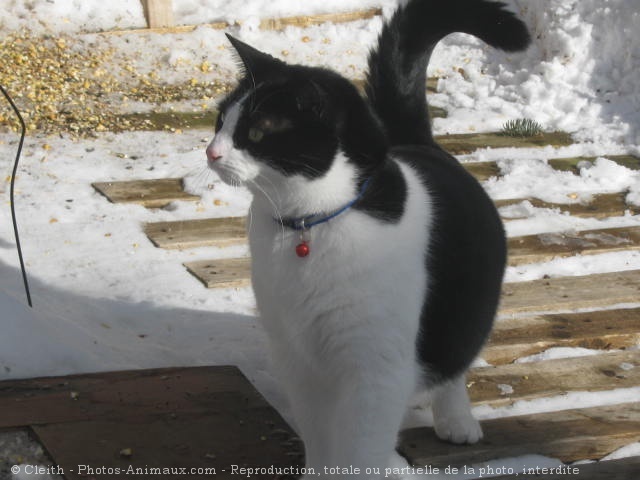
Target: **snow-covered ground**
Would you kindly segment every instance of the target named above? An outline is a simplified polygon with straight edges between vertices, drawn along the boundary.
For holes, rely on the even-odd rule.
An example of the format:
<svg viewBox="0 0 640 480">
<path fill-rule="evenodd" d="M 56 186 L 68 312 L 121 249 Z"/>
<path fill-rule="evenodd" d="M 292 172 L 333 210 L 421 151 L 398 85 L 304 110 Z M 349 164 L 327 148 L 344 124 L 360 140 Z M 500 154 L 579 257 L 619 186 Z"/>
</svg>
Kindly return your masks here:
<svg viewBox="0 0 640 480">
<path fill-rule="evenodd" d="M 17 180 L 16 205 L 35 308 L 26 307 L 10 220 L 8 178 L 18 138 L 13 133 L 0 133 L 0 302 L 0 379 L 149 367 L 235 364 L 286 417 L 289 411 L 268 364 L 265 339 L 256 316 L 251 289 L 207 290 L 183 269 L 184 261 L 247 255 L 246 246 L 171 251 L 154 248 L 141 229 L 145 222 L 245 215 L 249 202 L 248 192 L 229 188 L 206 170 L 204 149 L 212 132 L 191 130 L 178 133 L 160 132 L 101 133 L 92 139 L 29 134 Z M 534 196 L 553 202 L 572 202 L 599 193 L 629 190 L 628 200 L 640 205 L 640 174 L 602 158 L 579 175 L 551 170 L 546 159 L 581 155 L 640 154 L 640 83 L 635 80 L 640 64 L 640 15 L 636 0 L 541 0 L 512 2 L 531 26 L 535 44 L 525 53 L 508 55 L 491 50 L 466 35 L 453 35 L 435 50 L 430 73 L 444 77 L 429 101 L 448 110 L 449 117 L 435 120 L 436 133 L 498 130 L 506 120 L 525 116 L 539 121 L 547 130 L 563 129 L 574 134 L 577 144 L 563 148 L 482 150 L 460 157 L 463 162 L 497 160 L 505 175 L 485 183 L 494 199 Z M 139 2 L 84 0 L 4 0 L 0 16 L 0 31 L 75 32 L 89 45 L 98 40 L 116 49 L 115 59 L 135 58 L 140 71 L 153 70 L 167 82 L 187 81 L 194 76 L 231 79 L 237 70 L 222 32 L 206 28 L 174 35 L 99 36 L 84 32 L 145 26 Z M 224 20 L 244 22 L 230 32 L 287 61 L 331 66 L 351 78 L 362 78 L 366 55 L 380 29 L 381 19 L 266 33 L 256 28 L 258 18 L 381 6 L 390 13 L 395 0 L 306 1 L 176 0 L 176 22 L 190 24 Z M 203 196 L 201 202 L 177 202 L 162 210 L 149 210 L 137 205 L 111 205 L 89 185 L 95 181 L 159 178 L 185 176 L 189 189 Z M 640 269 L 640 253 L 631 252 L 570 258 L 508 269 L 507 281 Z M 557 212 L 533 209 L 528 218 L 507 223 L 509 236 L 555 231 L 640 225 L 640 217 L 629 215 L 603 220 L 572 218 Z M 477 408 L 476 413 L 483 418 L 639 400 L 640 388 L 604 393 L 579 393 L 497 409 Z M 625 449 L 620 455 L 640 455 L 638 444 Z M 554 464 L 553 460 L 529 458 L 528 462 Z M 123 109 L 143 109 L 144 105 L 127 105 Z M 568 349 L 562 356 L 583 353 Z M 200 68 L 205 60 L 211 68 Z"/>
</svg>

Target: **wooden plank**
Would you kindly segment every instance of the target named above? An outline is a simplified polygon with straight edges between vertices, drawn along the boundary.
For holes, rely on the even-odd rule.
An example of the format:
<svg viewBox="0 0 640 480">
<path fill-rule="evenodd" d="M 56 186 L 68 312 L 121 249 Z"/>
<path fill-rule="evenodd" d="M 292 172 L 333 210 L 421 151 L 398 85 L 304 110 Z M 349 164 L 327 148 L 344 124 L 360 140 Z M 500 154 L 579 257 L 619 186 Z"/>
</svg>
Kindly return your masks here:
<svg viewBox="0 0 640 480">
<path fill-rule="evenodd" d="M 602 308 L 618 304 L 638 302 L 640 298 L 640 269 L 632 271 L 556 278 L 504 284 L 499 314 L 504 315 L 528 312 L 549 312 L 582 308 Z M 250 258 L 235 258 L 184 263 L 185 267 L 208 288 L 221 288 L 244 287 L 250 285 Z"/>
<path fill-rule="evenodd" d="M 574 142 L 569 134 L 562 132 L 551 132 L 532 137 L 511 137 L 502 135 L 498 133 L 458 134 L 441 135 L 435 137 L 436 141 L 446 150 L 450 153 L 455 154 L 466 154 L 480 148 L 529 148 L 540 147 L 549 145 L 556 146 L 565 146 L 570 145 Z"/>
<path fill-rule="evenodd" d="M 498 208 L 512 206 L 526 201 L 536 208 L 540 208 L 557 209 L 564 213 L 574 216 L 585 218 L 605 218 L 613 216 L 623 216 L 627 212 L 633 215 L 640 214 L 640 207 L 626 203 L 626 193 L 614 193 L 612 194 L 606 194 L 594 195 L 589 202 L 581 203 L 564 204 L 554 203 L 548 203 L 535 198 L 519 199 L 498 200 L 494 202 Z M 525 217 L 505 217 L 505 212 L 500 212 L 503 220 L 511 220 Z"/>
<path fill-rule="evenodd" d="M 554 169 L 564 171 L 569 171 L 575 174 L 580 174 L 580 167 L 589 165 L 594 163 L 598 157 L 574 157 L 572 158 L 560 158 L 550 159 L 548 162 Z M 601 157 L 606 158 L 620 165 L 633 170 L 640 170 L 640 158 L 630 155 L 602 155 Z"/>
<path fill-rule="evenodd" d="M 171 27 L 174 23 L 172 0 L 142 0 L 143 9 L 147 23 L 148 28 L 156 28 Z"/>
<path fill-rule="evenodd" d="M 541 361 L 532 363 L 522 363 L 472 369 L 467 376 L 468 391 L 472 402 L 477 405 L 486 404 L 493 406 L 503 406 L 519 400 L 529 400 L 562 395 L 572 391 L 586 391 L 591 392 L 640 386 L 640 353 L 636 351 L 608 353 L 592 356 Z"/>
<path fill-rule="evenodd" d="M 0 428 L 20 427 L 24 426 L 92 420 L 110 420 L 117 414 L 118 418 L 140 419 L 146 415 L 167 414 L 178 411 L 192 414 L 201 413 L 211 408 L 204 403 L 195 403 L 188 393 L 200 389 L 203 395 L 223 397 L 233 391 L 252 396 L 253 388 L 235 367 L 210 367 L 172 368 L 72 375 L 63 377 L 53 377 L 0 381 Z M 157 400 L 161 395 L 162 401 Z"/>
<path fill-rule="evenodd" d="M 502 298 L 499 313 L 505 315 L 526 312 L 539 312 L 588 308 L 600 308 L 625 303 L 634 303 L 640 301 L 640 269 L 631 271 L 555 278 L 513 283 L 508 283 L 503 286 Z"/>
<path fill-rule="evenodd" d="M 577 233 L 547 233 L 528 236 L 510 238 L 508 242 L 509 250 L 509 265 L 515 265 L 546 261 L 560 257 L 565 257 L 577 254 L 591 254 L 640 249 L 640 227 L 625 227 L 612 229 L 590 230 Z M 146 234 L 156 247 L 170 249 L 182 249 L 209 246 L 222 247 L 243 244 L 248 242 L 245 227 L 246 217 L 232 217 L 168 222 L 147 223 L 144 228 Z"/>
<path fill-rule="evenodd" d="M 501 171 L 496 162 L 491 161 L 489 162 L 472 162 L 462 163 L 462 166 L 470 173 L 479 181 L 485 181 L 490 178 L 500 176 Z"/>
<path fill-rule="evenodd" d="M 478 180 L 482 181 L 493 176 L 501 176 L 501 171 L 496 161 L 490 161 L 486 162 L 467 162 L 462 165 L 475 175 Z M 578 165 L 593 163 L 597 157 L 577 157 L 575 158 L 569 158 L 549 159 L 548 164 L 554 169 L 560 171 L 570 171 L 579 175 Z M 636 170 L 640 170 L 640 158 L 629 155 L 603 155 L 602 157 L 606 158 L 616 163 L 621 166 Z M 479 175 L 474 174 L 477 168 Z M 439 141 L 443 137 L 435 137 Z M 497 134 L 485 134 L 492 136 Z M 505 137 L 509 139 L 514 137 Z"/>
<path fill-rule="evenodd" d="M 179 468 L 213 468 L 224 478 L 229 478 L 229 465 L 288 466 L 300 464 L 302 457 L 301 443 L 289 426 L 252 386 L 236 367 L 176 368 L 80 375 L 0 382 L 0 425 L 29 424 L 55 464 L 63 468 L 67 480 L 86 479 L 89 472 L 80 471 L 77 465 L 105 466 L 116 468 L 140 467 Z M 211 474 L 190 475 L 189 478 L 211 478 Z M 126 449 L 130 449 L 130 455 L 119 454 Z M 149 474 L 139 478 L 152 478 Z"/>
<path fill-rule="evenodd" d="M 142 205 L 148 208 L 161 208 L 174 201 L 197 201 L 201 197 L 187 193 L 183 189 L 183 180 L 180 178 L 170 178 L 166 179 L 159 179 L 109 182 L 100 182 L 92 183 L 92 186 L 112 203 L 133 203 Z"/>
<path fill-rule="evenodd" d="M 348 23 L 360 20 L 367 20 L 379 16 L 383 13 L 381 8 L 368 8 L 370 9 L 356 11 L 318 14 L 314 15 L 296 16 L 266 19 L 261 20 L 260 25 L 261 30 L 281 31 L 288 27 L 308 28 L 309 27 L 326 23 Z"/>
<path fill-rule="evenodd" d="M 566 462 L 588 459 L 599 459 L 621 447 L 640 440 L 640 403 L 633 403 L 495 419 L 482 422 L 485 438 L 475 445 L 455 445 L 440 441 L 431 428 L 422 427 L 405 430 L 401 435 L 399 450 L 415 466 L 431 465 L 442 468 L 451 465 L 469 465 L 496 459 L 536 454 L 554 457 Z"/>
<path fill-rule="evenodd" d="M 605 350 L 626 348 L 640 344 L 640 308 L 631 308 L 580 313 L 560 314 L 553 314 L 529 317 L 515 317 L 503 319 L 495 323 L 490 339 L 480 356 L 493 365 L 510 363 L 521 357 L 536 354 L 553 347 L 578 347 Z"/>
<path fill-rule="evenodd" d="M 546 233 L 517 237 L 513 237 L 508 240 L 509 265 L 515 266 L 530 263 L 547 261 L 557 258 L 566 257 L 578 254 L 597 254 L 622 251 L 640 250 L 640 227 L 624 227 L 618 228 L 591 230 L 576 232 Z"/>
<path fill-rule="evenodd" d="M 226 401 L 238 403 L 235 408 L 208 412 L 197 416 L 185 416 L 180 414 L 160 416 L 156 419 L 124 422 L 116 420 L 89 421 L 64 424 L 41 425 L 33 428 L 37 437 L 45 446 L 57 465 L 64 469 L 66 480 L 86 480 L 88 471 L 77 467 L 82 465 L 95 466 L 107 465 L 124 473 L 129 469 L 140 469 L 136 478 L 150 479 L 165 478 L 179 478 L 179 475 L 151 475 L 150 468 L 172 469 L 175 474 L 181 469 L 192 473 L 184 478 L 203 479 L 219 478 L 232 480 L 238 478 L 238 473 L 231 474 L 231 465 L 259 468 L 298 468 L 304 466 L 301 442 L 289 440 L 293 434 L 290 429 L 285 430 L 283 421 L 276 422 L 273 416 L 274 410 L 266 408 L 245 408 L 243 397 L 232 395 Z M 257 478 L 267 479 L 272 477 L 257 475 Z M 122 476 L 107 476 L 107 478 L 126 478 Z"/>
<path fill-rule="evenodd" d="M 311 26 L 326 23 L 347 23 L 359 20 L 365 20 L 382 15 L 382 9 L 378 8 L 370 8 L 356 11 L 295 16 L 279 18 L 265 19 L 261 20 L 259 28 L 263 30 L 272 30 L 281 31 L 290 26 L 305 28 Z M 159 27 L 144 29 L 113 30 L 98 33 L 105 35 L 148 34 L 148 33 L 163 34 L 170 34 L 187 33 L 193 31 L 198 28 L 205 27 L 220 30 L 228 29 L 233 26 L 241 26 L 243 22 L 237 22 L 233 24 L 224 21 L 216 22 L 198 25 L 187 25 L 163 27 Z"/>
<path fill-rule="evenodd" d="M 156 247 L 168 249 L 182 249 L 213 245 L 218 247 L 222 247 L 245 243 L 247 239 L 246 228 L 246 217 L 231 217 L 227 218 L 220 218 L 165 222 L 147 223 L 144 227 L 145 233 Z"/>
<path fill-rule="evenodd" d="M 250 285 L 251 270 L 251 262 L 250 258 L 231 258 L 225 259 L 191 262 L 184 264 L 188 271 L 201 281 L 207 288 L 238 288 Z"/>
<path fill-rule="evenodd" d="M 540 469 L 539 473 L 527 471 L 527 473 L 520 471 L 508 476 L 493 477 L 493 480 L 522 480 L 523 476 L 528 480 L 568 480 L 568 478 L 576 478 L 580 480 L 635 480 L 640 479 L 640 457 L 629 457 L 624 459 L 603 461 L 584 464 L 575 465 L 570 468 L 577 469 L 579 473 L 575 474 L 559 473 L 545 473 Z"/>
</svg>

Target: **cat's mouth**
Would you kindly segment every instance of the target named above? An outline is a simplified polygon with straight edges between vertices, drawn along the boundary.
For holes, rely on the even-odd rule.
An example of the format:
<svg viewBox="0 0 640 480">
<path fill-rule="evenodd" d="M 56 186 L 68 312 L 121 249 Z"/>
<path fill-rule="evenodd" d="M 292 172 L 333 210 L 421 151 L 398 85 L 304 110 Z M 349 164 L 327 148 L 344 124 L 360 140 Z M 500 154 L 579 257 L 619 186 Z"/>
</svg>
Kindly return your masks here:
<svg viewBox="0 0 640 480">
<path fill-rule="evenodd" d="M 231 186 L 244 186 L 256 179 L 260 174 L 260 166 L 241 151 L 235 149 L 228 152 L 224 156 L 214 155 L 207 148 L 207 164 L 208 168 L 217 174 L 223 182 Z"/>
</svg>

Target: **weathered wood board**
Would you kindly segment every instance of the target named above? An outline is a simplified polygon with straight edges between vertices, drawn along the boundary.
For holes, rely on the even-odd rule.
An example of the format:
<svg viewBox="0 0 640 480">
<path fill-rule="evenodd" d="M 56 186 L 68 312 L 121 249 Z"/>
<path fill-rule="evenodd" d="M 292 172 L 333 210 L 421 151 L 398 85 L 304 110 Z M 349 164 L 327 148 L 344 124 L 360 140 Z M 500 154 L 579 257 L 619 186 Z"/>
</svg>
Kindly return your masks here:
<svg viewBox="0 0 640 480">
<path fill-rule="evenodd" d="M 566 277 L 504 284 L 502 298 L 499 314 L 504 315 L 527 312 L 550 312 L 557 310 L 604 307 L 624 303 L 640 301 L 640 271 L 619 272 L 584 276 Z M 250 258 L 234 258 L 184 263 L 188 270 L 208 288 L 225 288 L 246 286 L 250 284 Z"/>
<path fill-rule="evenodd" d="M 640 214 L 640 206 L 633 205 L 626 202 L 627 193 L 614 193 L 612 194 L 604 194 L 594 195 L 588 202 L 580 203 L 571 203 L 565 204 L 545 202 L 541 200 L 533 198 L 497 200 L 494 202 L 499 209 L 505 207 L 513 206 L 524 202 L 529 202 L 532 207 L 558 210 L 569 215 L 586 218 L 605 218 L 615 216 L 622 216 L 627 212 L 633 215 Z M 508 215 L 505 210 L 501 210 L 500 212 L 503 220 L 507 221 L 522 218 L 526 218 L 526 216 L 520 216 Z"/>
<path fill-rule="evenodd" d="M 527 236 L 509 238 L 508 242 L 509 264 L 513 266 L 529 263 L 548 261 L 554 258 L 565 257 L 580 254 L 596 254 L 640 249 L 640 227 L 617 228 L 596 230 L 590 230 L 579 232 L 545 233 Z"/>
<path fill-rule="evenodd" d="M 173 9 L 172 0 L 142 0 L 143 9 L 147 24 L 148 27 L 153 28 L 172 27 L 174 23 Z"/>
<path fill-rule="evenodd" d="M 535 454 L 549 456 L 567 462 L 589 459 L 597 460 L 623 446 L 640 440 L 640 402 L 634 403 L 503 418 L 483 421 L 484 439 L 475 445 L 454 445 L 439 441 L 431 428 L 414 428 L 402 432 L 399 451 L 408 458 L 413 465 L 431 465 L 443 468 L 449 465 L 469 465 L 496 459 Z"/>
<path fill-rule="evenodd" d="M 596 159 L 596 157 L 574 157 L 572 158 L 557 158 L 548 160 L 548 164 L 554 169 L 560 171 L 568 171 L 579 174 L 581 169 L 577 166 L 592 164 Z M 488 161 L 486 162 L 466 162 L 462 164 L 471 172 L 475 174 L 476 168 L 480 174 L 475 176 L 481 181 L 491 177 L 501 175 L 501 170 L 495 161 Z M 635 170 L 640 170 L 640 158 L 629 155 L 603 155 L 602 157 L 606 158 L 622 166 Z M 485 134 L 488 135 L 498 135 L 496 134 Z M 512 137 L 505 137 L 511 139 Z"/>
<path fill-rule="evenodd" d="M 62 467 L 68 480 L 87 479 L 86 473 L 78 469 L 78 465 L 103 466 L 125 469 L 129 467 L 190 468 L 215 468 L 218 477 L 230 478 L 229 465 L 274 466 L 299 465 L 302 458 L 302 447 L 298 438 L 286 423 L 236 368 L 222 367 L 177 368 L 79 375 L 0 382 L 0 426 L 30 425 L 56 465 Z M 189 478 L 210 478 L 211 474 L 189 475 Z M 148 474 L 135 476 L 141 478 L 158 478 Z M 128 449 L 130 454 L 119 453 Z"/>
<path fill-rule="evenodd" d="M 570 171 L 579 175 L 581 166 L 588 166 L 589 164 L 593 164 L 598 157 L 574 157 L 572 158 L 558 158 L 549 160 L 548 164 L 557 170 L 566 171 Z M 601 157 L 606 158 L 620 165 L 633 170 L 640 170 L 640 158 L 630 155 L 602 155 Z"/>
<path fill-rule="evenodd" d="M 480 356 L 492 365 L 510 363 L 518 358 L 539 353 L 553 347 L 576 347 L 605 350 L 626 348 L 640 344 L 640 308 L 630 308 L 579 313 L 558 314 L 505 318 L 495 323 L 490 339 Z"/>
<path fill-rule="evenodd" d="M 507 476 L 493 477 L 493 480 L 522 480 L 523 477 L 528 480 L 567 480 L 574 477 L 578 480 L 636 480 L 640 479 L 640 457 L 629 457 L 624 459 L 603 461 L 586 464 L 574 465 L 580 472 L 576 475 L 570 475 L 566 473 L 560 473 L 556 474 L 550 473 L 527 473 L 526 478 L 522 472 L 514 472 L 514 475 Z M 520 473 L 516 477 L 515 473 Z"/>
<path fill-rule="evenodd" d="M 260 23 L 259 28 L 263 30 L 273 30 L 280 31 L 290 26 L 306 28 L 315 25 L 319 25 L 325 23 L 346 23 L 358 20 L 366 20 L 381 15 L 382 11 L 379 7 L 355 11 L 296 16 L 266 19 L 262 19 Z M 223 30 L 235 25 L 241 25 L 241 21 L 231 24 L 225 21 L 216 22 L 198 25 L 182 25 L 166 27 L 158 27 L 143 29 L 115 30 L 100 32 L 100 34 L 109 35 L 146 34 L 150 33 L 159 34 L 168 34 L 187 33 L 203 27 L 219 30 Z"/>
<path fill-rule="evenodd" d="M 508 283 L 503 286 L 503 291 L 499 314 L 505 315 L 528 312 L 551 312 L 555 310 L 568 310 L 582 308 L 599 308 L 625 303 L 631 303 L 640 301 L 640 270 L 630 271 L 546 279 L 514 283 Z"/>
<path fill-rule="evenodd" d="M 227 217 L 221 218 L 191 220 L 171 222 L 146 223 L 144 227 L 145 233 L 156 247 L 170 249 L 184 249 L 205 246 L 212 246 L 223 247 L 245 243 L 247 239 L 246 228 L 246 217 Z"/>
<path fill-rule="evenodd" d="M 251 262 L 250 258 L 231 258 L 215 260 L 190 262 L 184 264 L 188 271 L 204 284 L 208 288 L 236 288 L 250 286 L 250 276 Z"/>
<path fill-rule="evenodd" d="M 198 201 L 201 197 L 185 192 L 182 178 L 169 178 L 167 179 L 139 180 L 119 182 L 102 182 L 92 183 L 92 186 L 100 193 L 113 203 L 134 203 L 142 205 L 148 208 L 160 208 L 165 206 L 174 201 Z"/>
<path fill-rule="evenodd" d="M 270 30 L 281 31 L 288 27 L 308 28 L 315 25 L 319 25 L 325 23 L 347 23 L 359 20 L 364 20 L 382 15 L 382 9 L 378 8 L 371 8 L 369 9 L 356 11 L 297 16 L 267 19 L 260 20 L 260 29 L 265 30 Z"/>
<path fill-rule="evenodd" d="M 495 406 L 510 404 L 514 401 L 556 396 L 576 391 L 600 391 L 618 388 L 630 388 L 640 385 L 640 351 L 606 353 L 592 356 L 540 361 L 531 363 L 522 363 L 472 369 L 467 376 L 467 384 L 470 397 L 474 404 L 488 404 Z"/>
<path fill-rule="evenodd" d="M 436 136 L 436 141 L 446 150 L 452 154 L 466 154 L 480 148 L 532 148 L 550 145 L 555 146 L 565 146 L 570 145 L 574 142 L 569 134 L 562 132 L 550 132 L 531 137 L 513 137 L 502 135 L 498 133 L 458 134 L 453 134 Z"/>
</svg>

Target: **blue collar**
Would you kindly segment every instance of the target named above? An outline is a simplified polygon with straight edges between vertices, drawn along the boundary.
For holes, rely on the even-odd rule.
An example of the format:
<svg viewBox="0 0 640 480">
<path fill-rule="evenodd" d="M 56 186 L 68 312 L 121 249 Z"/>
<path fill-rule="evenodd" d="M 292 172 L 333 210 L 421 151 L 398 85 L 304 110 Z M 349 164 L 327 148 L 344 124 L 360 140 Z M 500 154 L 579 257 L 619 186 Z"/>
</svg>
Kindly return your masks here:
<svg viewBox="0 0 640 480">
<path fill-rule="evenodd" d="M 344 206 L 330 213 L 326 214 L 323 213 L 291 218 L 274 218 L 275 221 L 283 226 L 299 231 L 307 230 L 314 226 L 327 222 L 345 212 L 355 205 L 364 195 L 370 183 L 371 177 L 363 183 L 357 196 Z"/>
</svg>

